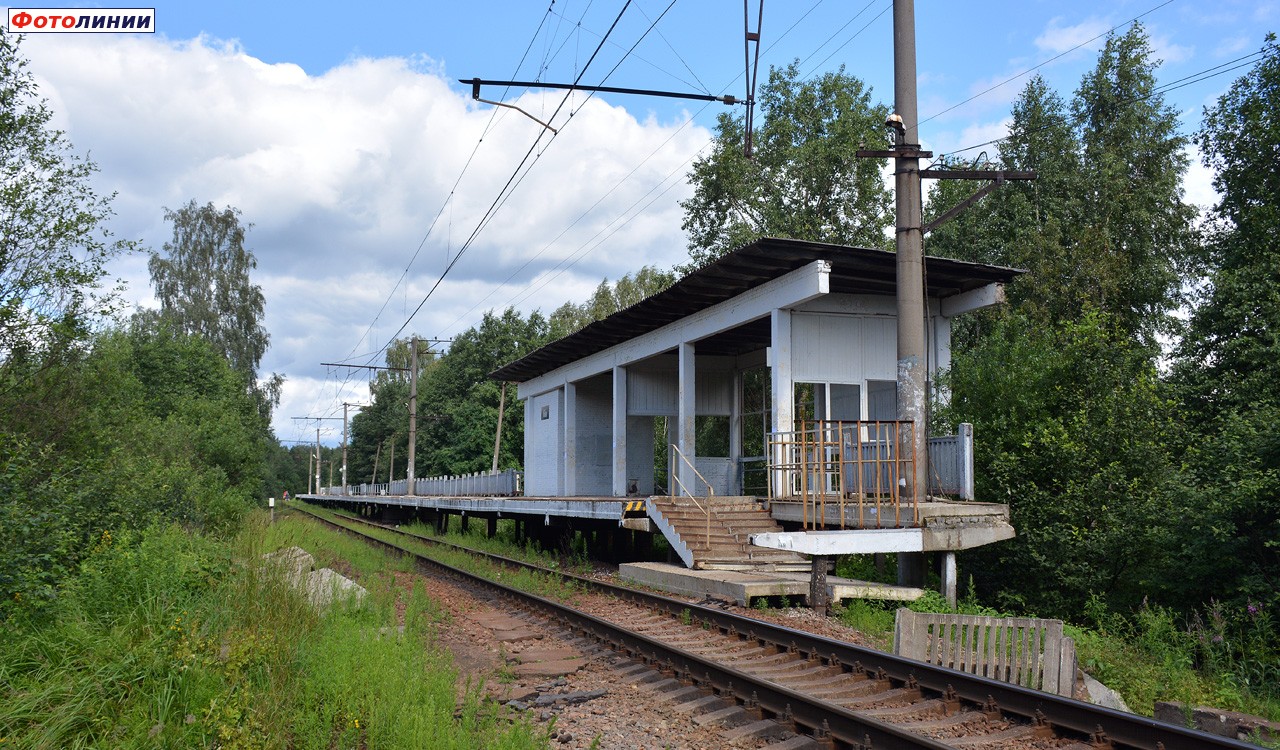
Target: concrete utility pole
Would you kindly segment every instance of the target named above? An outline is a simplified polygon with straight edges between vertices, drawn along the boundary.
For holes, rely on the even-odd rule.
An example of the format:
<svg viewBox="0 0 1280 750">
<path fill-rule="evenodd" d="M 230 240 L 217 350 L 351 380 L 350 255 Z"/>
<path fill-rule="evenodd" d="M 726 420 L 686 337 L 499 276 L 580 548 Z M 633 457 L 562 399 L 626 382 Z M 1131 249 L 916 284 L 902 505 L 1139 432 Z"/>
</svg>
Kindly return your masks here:
<svg viewBox="0 0 1280 750">
<path fill-rule="evenodd" d="M 497 418 L 497 423 L 491 473 L 496 474 L 498 470 L 499 454 L 501 442 L 502 426 L 504 415 L 506 382 L 501 383 L 500 401 Z"/>
<path fill-rule="evenodd" d="M 343 496 L 349 494 L 348 489 L 349 482 L 348 477 L 347 444 L 348 446 L 348 407 L 353 407 L 363 408 L 366 404 L 359 404 L 344 402 L 343 430 L 342 453 L 342 472 Z"/>
<path fill-rule="evenodd" d="M 321 485 L 321 453 L 320 428 L 317 428 L 316 433 L 316 471 L 315 476 L 316 488 L 316 492 L 318 495 Z"/>
<path fill-rule="evenodd" d="M 895 156 L 897 308 L 897 385 L 898 419 L 914 423 L 911 437 L 902 439 L 901 450 L 909 449 L 915 459 L 913 476 L 907 477 L 906 496 L 918 503 L 927 499 L 928 477 L 928 405 L 926 359 L 926 314 L 923 266 L 922 202 L 919 150 L 914 0 L 893 0 L 895 95 Z M 899 585 L 919 585 L 923 583 L 923 560 L 920 554 L 899 554 Z"/>
<path fill-rule="evenodd" d="M 407 490 L 406 494 L 412 496 L 416 494 L 415 487 L 416 422 L 418 379 L 418 338 L 414 335 L 411 340 L 411 385 L 409 406 L 408 469 Z"/>
</svg>

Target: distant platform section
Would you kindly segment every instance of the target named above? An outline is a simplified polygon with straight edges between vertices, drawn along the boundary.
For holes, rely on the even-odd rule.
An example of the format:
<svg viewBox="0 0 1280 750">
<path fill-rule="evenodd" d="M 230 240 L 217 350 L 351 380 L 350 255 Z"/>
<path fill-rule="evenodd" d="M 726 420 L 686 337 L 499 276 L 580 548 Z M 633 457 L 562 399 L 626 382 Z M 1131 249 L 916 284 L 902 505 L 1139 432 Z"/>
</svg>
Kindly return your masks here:
<svg viewBox="0 0 1280 750">
<path fill-rule="evenodd" d="M 655 562 L 621 563 L 618 576 L 622 580 L 679 595 L 702 598 L 709 597 L 734 602 L 741 606 L 750 606 L 752 600 L 762 597 L 808 597 L 811 581 L 809 572 L 768 572 L 688 569 L 682 566 Z M 912 601 L 924 595 L 924 589 L 828 576 L 825 581 L 832 601 L 855 599 L 873 599 L 897 601 Z"/>
<path fill-rule="evenodd" d="M 300 499 L 312 502 L 353 506 L 378 506 L 431 510 L 462 514 L 488 514 L 550 517 L 620 521 L 624 515 L 629 498 L 601 497 L 514 497 L 394 495 L 377 495 L 303 494 Z"/>
</svg>

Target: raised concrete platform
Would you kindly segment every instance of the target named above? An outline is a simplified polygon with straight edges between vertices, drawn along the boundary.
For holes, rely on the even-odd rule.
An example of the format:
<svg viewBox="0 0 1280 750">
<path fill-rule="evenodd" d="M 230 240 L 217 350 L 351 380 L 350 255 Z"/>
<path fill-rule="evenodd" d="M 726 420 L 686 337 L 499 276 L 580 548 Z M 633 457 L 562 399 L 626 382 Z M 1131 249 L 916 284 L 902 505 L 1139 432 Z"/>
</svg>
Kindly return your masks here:
<svg viewBox="0 0 1280 750">
<path fill-rule="evenodd" d="M 663 563 L 641 562 L 619 565 L 619 579 L 676 594 L 694 597 L 710 597 L 734 602 L 742 606 L 749 606 L 752 598 L 772 596 L 808 596 L 811 576 L 807 573 L 729 571 L 723 570 L 697 570 Z M 912 601 L 924 595 L 924 589 L 853 580 L 828 575 L 827 584 L 833 602 L 848 599 L 876 599 L 900 601 Z"/>
</svg>

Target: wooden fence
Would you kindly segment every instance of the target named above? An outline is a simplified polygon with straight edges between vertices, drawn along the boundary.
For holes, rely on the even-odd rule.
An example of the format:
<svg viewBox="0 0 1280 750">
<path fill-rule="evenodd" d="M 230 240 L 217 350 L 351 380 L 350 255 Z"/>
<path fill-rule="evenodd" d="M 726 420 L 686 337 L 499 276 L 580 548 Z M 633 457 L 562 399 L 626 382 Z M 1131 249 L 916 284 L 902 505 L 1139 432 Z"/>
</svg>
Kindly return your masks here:
<svg viewBox="0 0 1280 750">
<path fill-rule="evenodd" d="M 894 653 L 905 657 L 1068 697 L 1073 696 L 1076 674 L 1075 642 L 1064 634 L 1062 621 L 1030 618 L 1001 618 L 951 614 L 923 614 L 903 608 L 897 610 L 894 638 Z"/>
</svg>

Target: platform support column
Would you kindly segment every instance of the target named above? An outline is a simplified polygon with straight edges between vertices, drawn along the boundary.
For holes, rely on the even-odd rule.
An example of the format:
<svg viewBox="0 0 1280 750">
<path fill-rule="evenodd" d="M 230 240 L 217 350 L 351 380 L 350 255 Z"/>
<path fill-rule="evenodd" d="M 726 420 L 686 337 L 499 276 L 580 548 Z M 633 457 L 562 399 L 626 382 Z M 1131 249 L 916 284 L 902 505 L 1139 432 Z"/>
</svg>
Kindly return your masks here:
<svg viewBox="0 0 1280 750">
<path fill-rule="evenodd" d="M 487 537 L 491 539 L 495 538 L 497 534 L 498 518 L 495 516 L 487 519 Z"/>
<path fill-rule="evenodd" d="M 686 460 L 681 460 L 678 456 L 672 458 L 676 468 L 676 474 L 684 488 L 676 490 L 677 494 L 698 495 L 697 477 L 691 464 L 696 461 L 695 439 L 696 435 L 696 372 L 694 343 L 684 342 L 678 346 L 678 392 L 677 443 Z"/>
<path fill-rule="evenodd" d="M 812 564 L 809 598 L 810 605 L 818 614 L 826 615 L 830 605 L 830 597 L 827 587 L 827 569 L 834 558 L 830 555 L 814 555 L 811 560 Z"/>
<path fill-rule="evenodd" d="M 945 597 L 950 607 L 954 609 L 957 605 L 957 574 L 956 555 L 954 551 L 946 551 L 944 554 L 941 575 L 941 592 Z"/>
<path fill-rule="evenodd" d="M 576 427 L 577 423 L 576 412 L 576 384 L 567 382 L 564 387 L 564 430 L 563 463 L 564 493 L 565 497 L 572 497 L 576 495 L 576 481 L 578 473 L 576 457 Z"/>
<path fill-rule="evenodd" d="M 612 493 L 614 497 L 625 497 L 627 493 L 627 372 L 624 367 L 614 367 L 612 373 L 613 398 L 612 407 Z"/>
<path fill-rule="evenodd" d="M 774 309 L 771 314 L 771 340 L 769 365 L 771 369 L 772 429 L 775 434 L 794 431 L 793 414 L 794 397 L 791 354 L 792 350 L 792 319 L 790 310 Z M 791 493 L 790 482 L 787 472 L 776 469 L 770 472 L 770 494 L 776 498 L 789 497 Z M 776 448 L 769 453 L 769 463 L 775 466 L 784 463 L 782 448 Z"/>
</svg>

